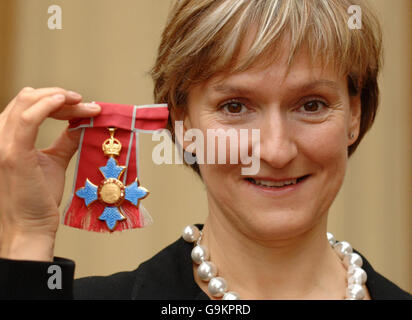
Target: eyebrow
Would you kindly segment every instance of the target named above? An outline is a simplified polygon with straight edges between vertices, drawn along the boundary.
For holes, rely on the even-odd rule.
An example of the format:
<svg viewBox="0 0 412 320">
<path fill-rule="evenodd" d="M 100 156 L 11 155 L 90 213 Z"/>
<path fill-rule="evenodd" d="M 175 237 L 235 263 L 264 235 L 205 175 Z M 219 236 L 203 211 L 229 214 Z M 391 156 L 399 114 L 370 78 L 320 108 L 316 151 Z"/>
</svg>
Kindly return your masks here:
<svg viewBox="0 0 412 320">
<path fill-rule="evenodd" d="M 339 85 L 334 81 L 329 80 L 325 79 L 321 79 L 307 83 L 300 84 L 294 85 L 288 88 L 289 90 L 300 91 L 309 91 L 315 89 L 319 87 L 325 86 L 335 90 L 339 90 Z M 217 92 L 225 94 L 234 94 L 241 95 L 253 93 L 257 91 L 252 88 L 247 88 L 238 86 L 234 86 L 222 83 L 220 83 L 213 86 L 212 89 Z"/>
</svg>

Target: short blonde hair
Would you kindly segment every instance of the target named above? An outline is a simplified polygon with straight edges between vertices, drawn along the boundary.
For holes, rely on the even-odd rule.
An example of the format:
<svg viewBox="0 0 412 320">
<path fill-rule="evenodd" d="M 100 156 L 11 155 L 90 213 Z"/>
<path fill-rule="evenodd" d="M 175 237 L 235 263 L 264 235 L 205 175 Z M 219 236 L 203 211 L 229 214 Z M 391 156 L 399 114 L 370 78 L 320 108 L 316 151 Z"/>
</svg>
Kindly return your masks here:
<svg viewBox="0 0 412 320">
<path fill-rule="evenodd" d="M 156 62 L 151 71 L 154 84 L 154 103 L 167 103 L 170 109 L 177 107 L 185 107 L 188 93 L 192 86 L 202 82 L 221 72 L 233 73 L 247 70 L 254 65 L 257 61 L 271 63 L 279 57 L 279 42 L 286 39 L 290 45 L 288 64 L 290 66 L 296 53 L 304 46 L 308 49 L 311 60 L 321 58 L 323 63 L 333 62 L 340 74 L 347 75 L 349 94 L 354 95 L 360 94 L 362 111 L 359 138 L 348 149 L 349 156 L 354 152 L 362 138 L 371 126 L 374 120 L 379 100 L 379 91 L 377 79 L 382 63 L 382 34 L 380 24 L 365 0 L 175 0 L 168 18 L 166 27 L 163 32 Z M 237 54 L 248 31 L 252 25 L 256 28 L 255 38 L 247 54 L 242 61 L 237 61 Z M 358 5 L 362 11 L 361 29 L 351 29 L 348 25 L 349 15 L 348 8 L 352 5 Z M 192 167 L 199 175 L 199 166 L 195 163 Z M 174 130 L 169 116 L 168 129 Z"/>
</svg>

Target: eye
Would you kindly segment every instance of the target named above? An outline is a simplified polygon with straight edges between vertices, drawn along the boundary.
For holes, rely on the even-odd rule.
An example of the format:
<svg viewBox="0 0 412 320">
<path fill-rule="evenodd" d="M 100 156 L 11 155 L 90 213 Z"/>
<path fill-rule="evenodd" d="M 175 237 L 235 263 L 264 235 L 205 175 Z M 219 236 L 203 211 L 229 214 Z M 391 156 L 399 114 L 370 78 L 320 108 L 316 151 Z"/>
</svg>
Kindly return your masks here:
<svg viewBox="0 0 412 320">
<path fill-rule="evenodd" d="M 316 114 L 321 112 L 325 110 L 322 110 L 328 107 L 328 104 L 320 100 L 311 100 L 306 102 L 297 110 L 310 114 Z"/>
<path fill-rule="evenodd" d="M 247 112 L 248 109 L 247 108 L 244 104 L 237 101 L 230 101 L 226 103 L 225 103 L 218 108 L 226 113 L 232 115 L 241 115 Z"/>
</svg>

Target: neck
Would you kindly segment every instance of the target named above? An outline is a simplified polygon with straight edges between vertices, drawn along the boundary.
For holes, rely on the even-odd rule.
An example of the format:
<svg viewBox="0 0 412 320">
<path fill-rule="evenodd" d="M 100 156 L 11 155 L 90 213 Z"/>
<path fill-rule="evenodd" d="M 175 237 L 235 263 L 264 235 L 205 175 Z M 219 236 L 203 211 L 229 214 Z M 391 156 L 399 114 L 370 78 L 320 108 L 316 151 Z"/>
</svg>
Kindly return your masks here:
<svg viewBox="0 0 412 320">
<path fill-rule="evenodd" d="M 216 215 L 210 214 L 204 224 L 202 243 L 208 247 L 210 252 L 210 260 L 217 266 L 218 275 L 226 279 L 229 290 L 238 292 L 242 299 L 342 299 L 345 293 L 346 283 L 346 272 L 340 260 L 331 248 L 326 236 L 326 218 L 310 230 L 292 238 L 267 242 L 257 241 L 235 227 L 233 223 L 216 217 L 224 217 L 224 215 Z M 207 293 L 207 284 L 201 281 L 195 272 L 195 280 L 203 290 Z"/>
</svg>

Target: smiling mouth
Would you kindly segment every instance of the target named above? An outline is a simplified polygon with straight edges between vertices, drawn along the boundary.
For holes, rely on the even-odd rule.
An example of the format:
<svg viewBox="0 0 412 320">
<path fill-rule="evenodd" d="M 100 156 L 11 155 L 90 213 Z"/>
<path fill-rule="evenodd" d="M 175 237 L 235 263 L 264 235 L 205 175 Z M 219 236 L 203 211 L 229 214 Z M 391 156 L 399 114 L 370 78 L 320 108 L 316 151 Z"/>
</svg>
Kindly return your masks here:
<svg viewBox="0 0 412 320">
<path fill-rule="evenodd" d="M 249 182 L 258 186 L 272 188 L 276 189 L 277 188 L 283 188 L 288 186 L 292 186 L 298 184 L 310 176 L 311 175 L 306 175 L 301 177 L 287 180 L 279 181 L 275 181 L 260 179 L 249 178 L 245 178 L 245 180 Z"/>
</svg>

